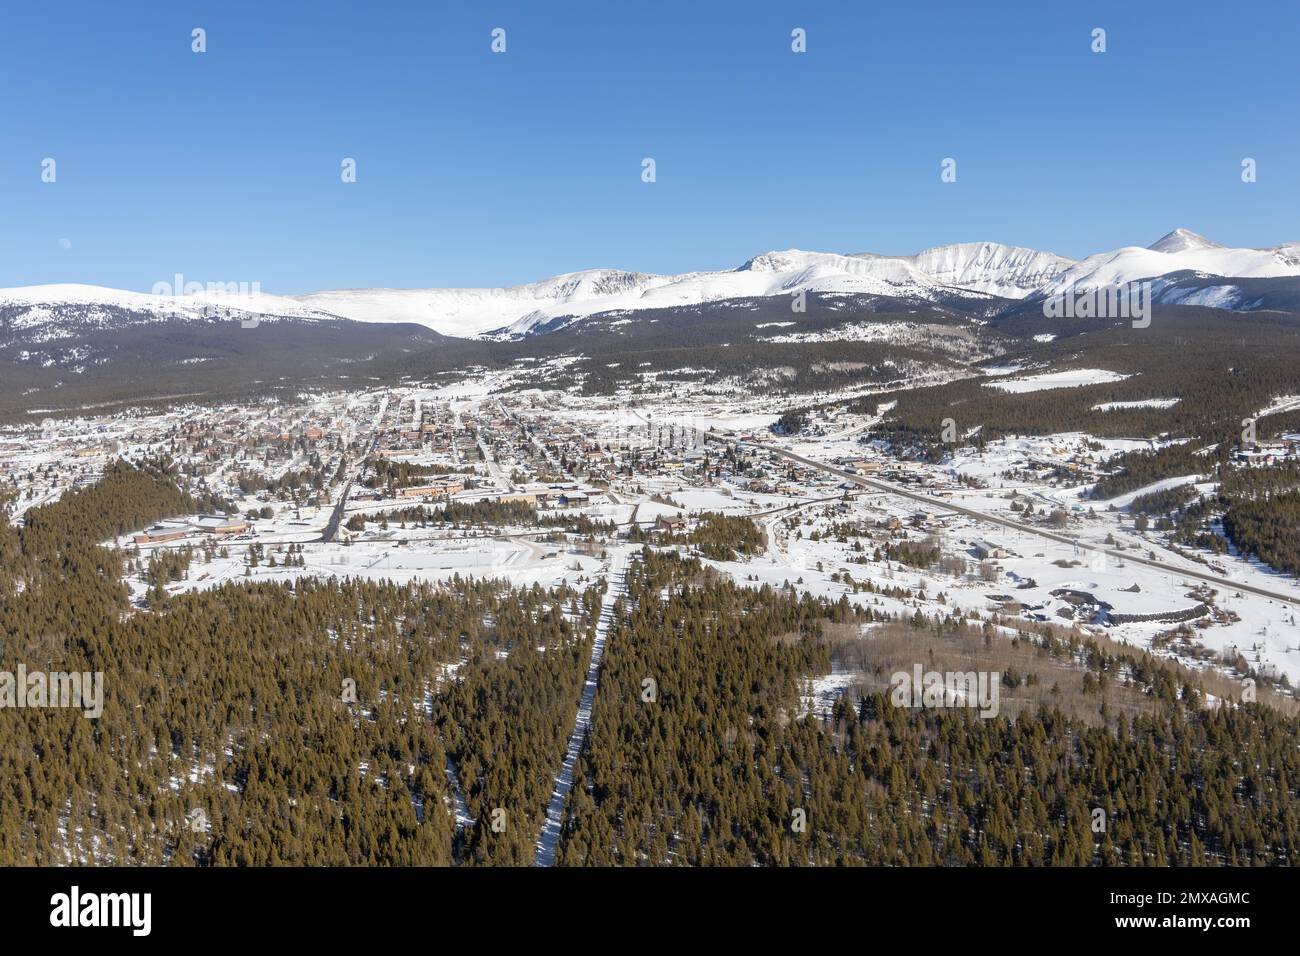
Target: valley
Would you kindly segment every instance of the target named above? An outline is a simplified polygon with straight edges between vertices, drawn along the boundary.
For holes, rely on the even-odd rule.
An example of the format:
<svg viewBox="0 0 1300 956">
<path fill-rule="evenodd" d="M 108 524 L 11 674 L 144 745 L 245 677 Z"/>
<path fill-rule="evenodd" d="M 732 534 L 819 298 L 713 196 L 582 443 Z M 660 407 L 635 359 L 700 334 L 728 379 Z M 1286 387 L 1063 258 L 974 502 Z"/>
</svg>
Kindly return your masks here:
<svg viewBox="0 0 1300 956">
<path fill-rule="evenodd" d="M 910 711 L 887 696 L 898 675 L 935 666 L 984 677 L 986 691 L 949 686 L 940 707 L 985 703 L 981 719 L 1068 720 L 1079 742 L 1091 733 L 1190 734 L 1246 714 L 1275 745 L 1295 718 L 1300 677 L 1300 414 L 1295 401 L 1300 315 L 1155 300 L 1146 326 L 1125 315 L 1054 315 L 1035 294 L 1080 265 L 1019 250 L 957 247 L 900 260 L 759 257 L 730 279 L 721 288 L 764 293 L 683 304 L 681 283 L 604 278 L 563 288 L 622 308 L 537 316 L 500 333 L 523 294 L 469 296 L 473 326 L 431 328 L 417 294 L 405 313 L 381 297 L 313 296 L 296 314 L 213 314 L 196 300 L 158 317 L 136 301 L 8 312 L 1 349 L 0 499 L 5 509 L 0 620 L 35 637 L 37 659 L 107 667 L 104 718 L 118 739 L 149 739 L 147 750 L 73 750 L 92 797 L 68 796 L 34 818 L 9 859 L 52 863 L 129 862 L 529 865 L 902 862 L 1059 863 L 1267 861 L 1286 838 L 1248 846 L 1238 826 L 1280 826 L 1267 811 L 1238 805 L 1232 822 L 1127 821 L 1096 842 L 1021 806 L 1013 829 L 977 826 L 960 839 L 933 838 L 934 810 L 894 788 L 887 811 L 872 782 L 831 765 Z M 715 768 L 746 766 L 761 784 L 645 791 L 680 758 L 665 755 L 702 727 L 717 735 L 702 759 Z M 1235 257 L 1174 233 L 1152 256 L 1192 255 L 1266 273 L 1284 252 Z M 292 822 L 271 823 L 255 779 L 294 774 Z M 123 703 L 148 692 L 162 641 L 171 704 L 129 713 Z M 811 838 L 790 840 L 752 816 L 806 815 L 818 807 Z M 954 733 L 943 709 L 889 733 Z M 108 784 L 125 759 L 139 765 L 130 799 Z M 42 740 L 70 718 L 25 712 Z M 70 603 L 91 629 L 69 633 L 57 625 Z M 625 751 L 629 733 L 657 743 L 648 755 Z M 206 824 L 180 833 L 167 820 L 198 814 Z M 1152 824 L 1181 834 L 1172 846 L 1150 840 Z M 881 270 L 910 276 L 880 293 Z M 833 266 L 849 286 L 808 276 Z M 1133 794 L 1090 796 L 1112 810 Z M 259 744 L 256 712 L 275 730 Z M 21 812 L 0 795 L 0 819 Z M 137 809 L 150 792 L 167 805 Z"/>
</svg>

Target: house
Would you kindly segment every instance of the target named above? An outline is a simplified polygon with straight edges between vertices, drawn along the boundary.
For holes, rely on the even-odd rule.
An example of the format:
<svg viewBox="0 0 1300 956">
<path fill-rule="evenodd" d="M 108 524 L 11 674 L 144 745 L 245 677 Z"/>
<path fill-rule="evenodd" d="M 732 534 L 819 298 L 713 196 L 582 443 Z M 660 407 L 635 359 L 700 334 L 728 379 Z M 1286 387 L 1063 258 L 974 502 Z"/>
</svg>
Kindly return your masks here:
<svg viewBox="0 0 1300 956">
<path fill-rule="evenodd" d="M 678 515 L 667 515 L 661 514 L 656 518 L 654 529 L 657 532 L 672 534 L 685 532 L 687 525 L 685 517 Z"/>
<path fill-rule="evenodd" d="M 976 557 L 982 560 L 987 559 L 998 559 L 1005 558 L 1007 554 L 1006 550 L 1002 547 L 986 540 L 977 540 L 972 543 L 972 547 Z"/>
</svg>

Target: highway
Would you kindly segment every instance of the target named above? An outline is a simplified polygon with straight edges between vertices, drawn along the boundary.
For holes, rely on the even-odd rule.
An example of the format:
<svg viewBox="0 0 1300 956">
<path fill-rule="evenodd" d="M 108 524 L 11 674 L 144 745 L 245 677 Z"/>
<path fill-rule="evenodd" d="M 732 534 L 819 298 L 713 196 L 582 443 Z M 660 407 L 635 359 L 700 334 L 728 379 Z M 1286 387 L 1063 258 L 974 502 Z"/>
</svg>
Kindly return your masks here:
<svg viewBox="0 0 1300 956">
<path fill-rule="evenodd" d="M 342 493 L 318 542 L 331 542 L 336 539 L 337 533 L 353 483 L 350 479 Z"/>
<path fill-rule="evenodd" d="M 945 501 L 940 509 L 965 515 L 974 519 L 1027 533 L 1092 552 L 1098 552 L 1121 560 L 1145 565 L 1172 574 L 1208 583 L 1229 590 L 1247 592 L 1300 607 L 1300 596 L 1286 594 L 1133 554 L 1129 552 L 1084 543 L 1068 536 Z M 753 443 L 754 447 L 761 448 L 792 461 L 817 469 L 863 487 L 885 492 L 921 503 L 932 509 L 937 508 L 934 498 L 888 482 L 855 475 L 819 461 L 802 456 L 775 445 Z M 721 442 L 729 441 L 721 436 L 712 436 Z"/>
</svg>

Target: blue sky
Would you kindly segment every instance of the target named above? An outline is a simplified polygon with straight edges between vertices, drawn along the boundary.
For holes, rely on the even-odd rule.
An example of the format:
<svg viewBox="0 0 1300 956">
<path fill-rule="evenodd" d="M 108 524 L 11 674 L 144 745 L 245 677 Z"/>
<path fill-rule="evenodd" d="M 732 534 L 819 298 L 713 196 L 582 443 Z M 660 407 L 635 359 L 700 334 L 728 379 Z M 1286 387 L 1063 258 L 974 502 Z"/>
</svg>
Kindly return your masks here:
<svg viewBox="0 0 1300 956">
<path fill-rule="evenodd" d="M 1149 243 L 1179 225 L 1227 244 L 1263 246 L 1300 239 L 1300 93 L 1295 71 L 1300 16 L 1294 2 L 1073 3 L 632 2 L 180 2 L 103 2 L 8 4 L 0 37 L 0 286 L 74 281 L 145 290 L 179 272 L 196 281 L 254 281 L 274 293 L 375 286 L 499 285 L 597 266 L 666 272 L 732 267 L 769 248 L 906 253 L 940 243 L 988 239 L 1078 256 L 1118 246 Z M 806 28 L 808 53 L 791 53 L 790 30 Z M 1241 183 L 1241 158 L 1257 159 L 1258 182 Z M 492 28 L 506 29 L 507 53 L 489 52 Z M 1090 52 L 1092 28 L 1107 29 L 1107 53 Z M 358 182 L 340 182 L 342 158 L 356 158 Z M 957 182 L 939 181 L 944 157 L 957 159 Z M 191 52 L 192 28 L 207 30 L 207 53 Z M 657 182 L 640 181 L 644 156 L 657 161 Z M 57 162 L 57 183 L 40 181 L 45 157 Z"/>
</svg>

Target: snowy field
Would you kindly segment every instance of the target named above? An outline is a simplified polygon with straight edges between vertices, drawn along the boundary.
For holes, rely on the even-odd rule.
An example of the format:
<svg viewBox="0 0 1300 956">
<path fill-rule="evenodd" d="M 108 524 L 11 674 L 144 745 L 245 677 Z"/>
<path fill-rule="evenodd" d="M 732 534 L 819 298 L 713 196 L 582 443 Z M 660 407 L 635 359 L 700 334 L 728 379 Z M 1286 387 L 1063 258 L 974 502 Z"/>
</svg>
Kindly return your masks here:
<svg viewBox="0 0 1300 956">
<path fill-rule="evenodd" d="M 282 565 L 283 552 L 268 547 L 268 553 L 277 558 L 277 567 L 248 567 L 246 551 L 231 543 L 228 556 L 206 562 L 197 554 L 186 579 L 168 586 L 168 592 L 174 594 L 241 582 L 290 582 L 301 577 L 352 577 L 403 583 L 448 581 L 454 576 L 500 579 L 524 588 L 537 584 L 544 588 L 589 582 L 599 574 L 604 562 L 595 557 L 566 550 L 565 545 L 541 543 L 523 538 L 501 539 L 486 537 L 478 539 L 423 540 L 400 545 L 397 540 L 339 544 L 304 545 L 304 567 Z M 133 599 L 142 600 L 148 589 L 142 581 L 132 577 Z"/>
<path fill-rule="evenodd" d="M 1062 371 L 982 383 L 987 387 L 995 388 L 1015 394 L 1021 394 L 1056 388 L 1076 387 L 1121 381 L 1131 376 L 1102 369 L 1071 369 Z"/>
</svg>

